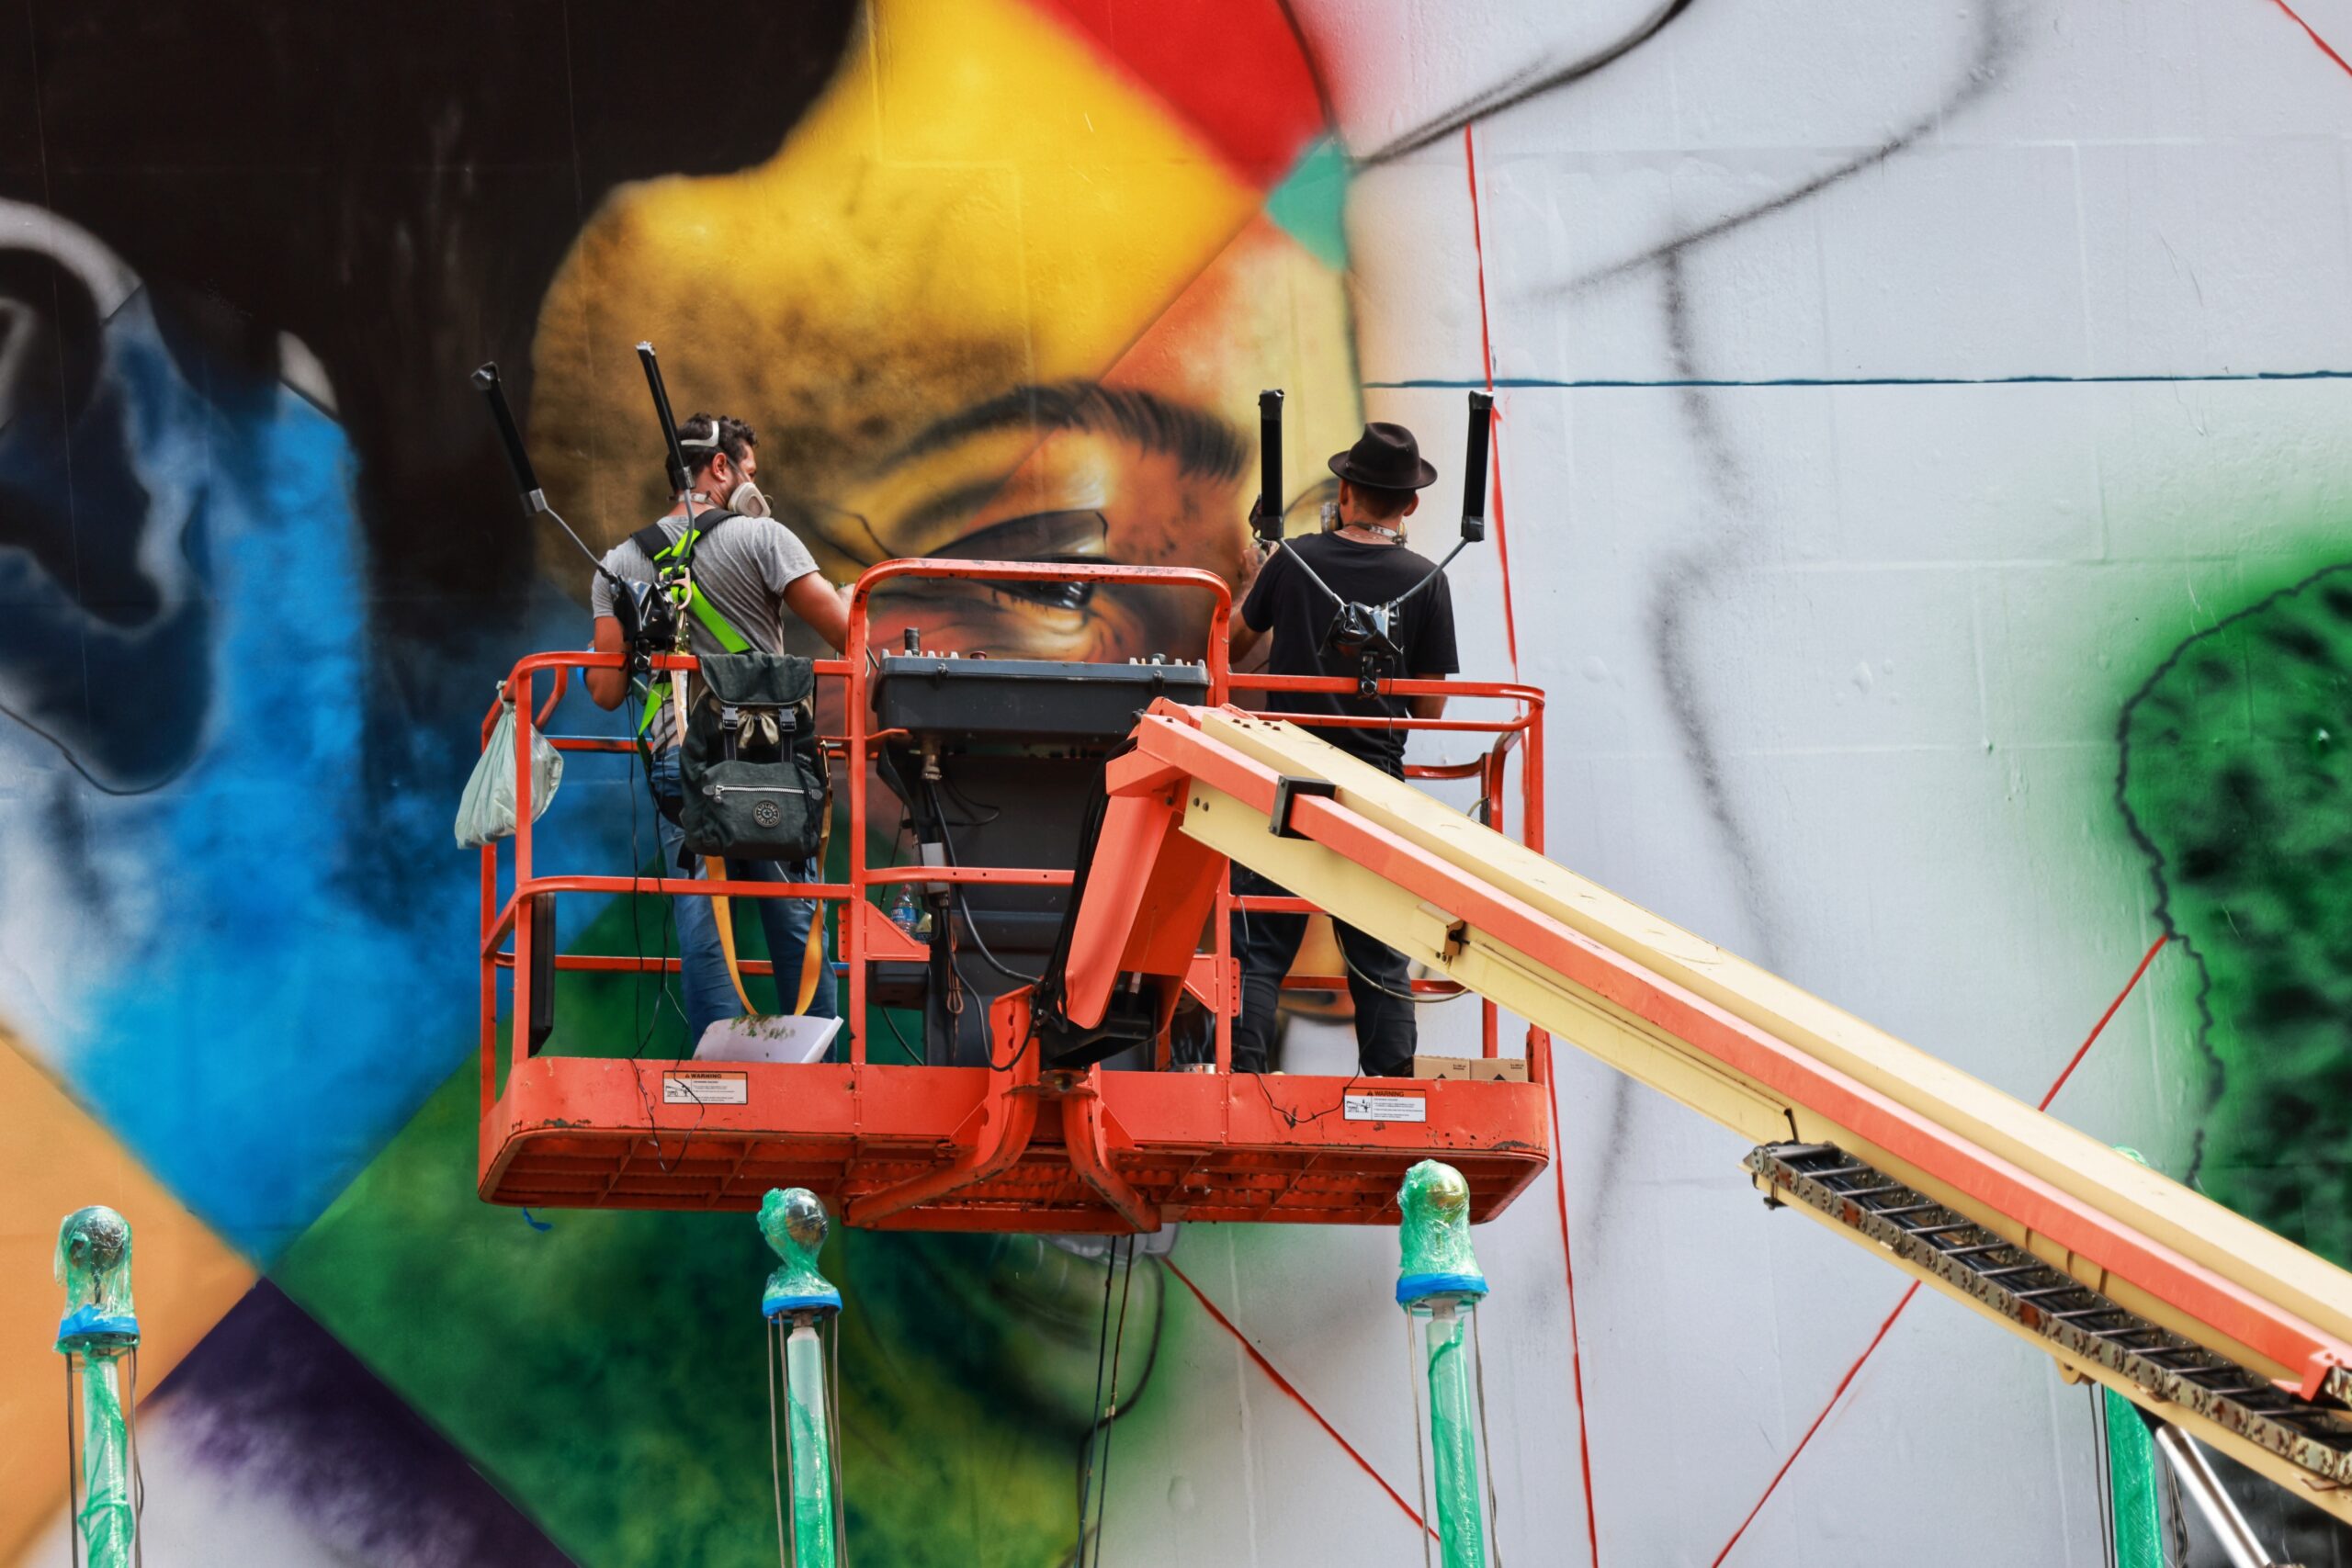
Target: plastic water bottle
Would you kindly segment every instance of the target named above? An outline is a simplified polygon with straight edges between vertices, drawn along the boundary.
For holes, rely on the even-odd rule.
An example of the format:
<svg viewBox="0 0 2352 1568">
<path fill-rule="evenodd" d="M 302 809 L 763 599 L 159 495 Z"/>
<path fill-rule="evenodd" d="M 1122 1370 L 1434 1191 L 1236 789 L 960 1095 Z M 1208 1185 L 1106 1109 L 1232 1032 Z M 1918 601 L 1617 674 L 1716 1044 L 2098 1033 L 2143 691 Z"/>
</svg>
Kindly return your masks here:
<svg viewBox="0 0 2352 1568">
<path fill-rule="evenodd" d="M 911 940 L 916 936 L 922 912 L 915 898 L 910 886 L 902 885 L 888 912 L 888 918 L 894 925 Z"/>
</svg>

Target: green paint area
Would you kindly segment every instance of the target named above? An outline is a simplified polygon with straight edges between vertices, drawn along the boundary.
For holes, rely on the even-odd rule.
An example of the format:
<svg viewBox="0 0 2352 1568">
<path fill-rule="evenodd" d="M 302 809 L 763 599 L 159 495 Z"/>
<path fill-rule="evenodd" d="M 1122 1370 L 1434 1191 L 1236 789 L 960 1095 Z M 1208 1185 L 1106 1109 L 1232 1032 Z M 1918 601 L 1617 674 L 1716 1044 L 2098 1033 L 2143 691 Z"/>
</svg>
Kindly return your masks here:
<svg viewBox="0 0 2352 1568">
<path fill-rule="evenodd" d="M 546 1233 L 475 1197 L 477 1066 L 458 1072 L 291 1250 L 274 1274 L 282 1288 L 461 1449 L 575 1560 L 590 1568 L 684 1563 L 767 1568 L 777 1561 L 760 1300 L 772 1258 L 752 1215 L 549 1212 Z M 850 1557 L 870 1568 L 1055 1568 L 1076 1548 L 1076 1457 L 1089 1423 L 1102 1269 L 1026 1237 L 888 1235 L 844 1231 L 824 1248 L 826 1269 L 842 1292 L 841 1394 Z M 650 1014 L 633 976 L 564 975 L 553 1051 L 628 1055 Z M 616 901 L 574 947 L 578 951 L 629 951 L 630 901 Z M 659 939 L 660 908 L 649 899 L 635 912 L 650 950 Z M 675 1021 L 653 1029 L 651 1054 L 675 1051 Z"/>
<path fill-rule="evenodd" d="M 1265 201 L 1266 216 L 1318 259 L 1335 270 L 1345 271 L 1349 257 L 1342 217 L 1348 180 L 1348 158 L 1336 141 L 1327 138 L 1313 144 Z"/>
<path fill-rule="evenodd" d="M 2211 1066 L 2211 1107 L 2203 1129 L 2198 1183 L 2219 1201 L 2339 1263 L 2352 1264 L 2352 899 L 2346 896 L 2352 862 L 2352 566 L 2330 567 L 2188 639 L 2168 656 L 2122 712 L 2120 797 L 2132 832 L 2154 862 L 2161 917 L 2201 966 L 2200 1034 Z"/>
</svg>

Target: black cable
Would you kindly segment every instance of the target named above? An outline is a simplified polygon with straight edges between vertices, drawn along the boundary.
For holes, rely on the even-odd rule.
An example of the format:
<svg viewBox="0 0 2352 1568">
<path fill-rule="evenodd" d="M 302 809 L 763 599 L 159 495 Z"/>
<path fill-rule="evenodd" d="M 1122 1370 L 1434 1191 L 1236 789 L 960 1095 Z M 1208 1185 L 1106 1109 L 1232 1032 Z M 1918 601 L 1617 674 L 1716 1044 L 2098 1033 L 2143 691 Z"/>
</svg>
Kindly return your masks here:
<svg viewBox="0 0 2352 1568">
<path fill-rule="evenodd" d="M 786 1533 L 783 1495 L 781 1455 L 778 1449 L 777 1384 L 778 1342 L 782 1332 L 778 1318 L 770 1317 L 766 1324 L 767 1374 L 766 1379 L 769 1423 L 771 1437 L 772 1482 L 779 1543 L 780 1559 L 788 1562 L 795 1543 Z"/>
<path fill-rule="evenodd" d="M 905 1041 L 891 1014 L 891 1010 L 876 1006 L 869 1010 L 875 1013 L 878 1013 L 901 1051 L 908 1058 L 910 1064 L 920 1066 L 925 1065 L 922 1057 Z"/>
<path fill-rule="evenodd" d="M 958 826 L 985 827 L 999 819 L 1004 814 L 1001 807 L 976 800 L 956 784 L 953 780 L 943 776 L 942 783 L 946 792 L 968 810 L 989 812 L 986 818 L 977 821 L 958 824 Z"/>
<path fill-rule="evenodd" d="M 75 1450 L 74 1355 L 69 1351 L 62 1358 L 65 1373 L 65 1422 L 69 1485 L 68 1531 L 73 1568 L 80 1568 L 81 1521 L 80 1515 L 78 1461 Z"/>
<path fill-rule="evenodd" d="M 1114 1241 L 1112 1252 L 1106 1254 L 1103 1296 L 1098 1330 L 1098 1356 L 1095 1382 L 1091 1410 L 1091 1416 L 1079 1481 L 1078 1527 L 1080 1534 L 1078 1548 L 1079 1565 L 1082 1568 L 1086 1552 L 1088 1505 L 1093 1469 L 1093 1450 L 1096 1434 L 1104 1428 L 1103 1382 L 1111 1340 L 1111 1299 L 1114 1270 L 1110 1260 L 1116 1248 Z"/>
<path fill-rule="evenodd" d="M 1101 1458 L 1101 1472 L 1094 1484 L 1096 1518 L 1094 1535 L 1096 1565 L 1100 1568 L 1102 1529 L 1107 1508 L 1108 1484 L 1114 1426 L 1119 1407 L 1119 1372 L 1132 1283 L 1136 1238 L 1130 1235 L 1126 1239 L 1125 1261 L 1122 1270 L 1121 1300 L 1112 1353 L 1110 1406 L 1102 1415 L 1102 1441 Z M 1081 1519 L 1080 1556 L 1084 1555 L 1086 1535 Z"/>
<path fill-rule="evenodd" d="M 657 1005 L 651 1019 L 643 1021 L 640 1028 L 637 999 L 641 994 L 641 985 L 633 987 L 633 1027 L 638 1032 L 629 1059 L 633 1066 L 641 1060 L 661 1016 L 660 1002 L 666 1002 L 685 1021 L 683 1007 L 670 993 L 668 966 L 671 939 L 675 928 L 674 898 L 664 897 L 662 928 Z M 639 902 L 641 897 L 642 862 L 638 830 L 639 801 L 632 788 L 630 818 L 632 874 L 630 901 L 633 945 L 641 962 L 642 945 Z M 633 1072 L 657 1168 L 667 1176 L 677 1167 L 663 1156 L 657 1115 L 641 1074 Z M 679 1149 L 675 1160 L 682 1161 L 707 1111 L 697 1096 L 698 1114 Z M 642 699 L 634 699 L 634 705 L 641 716 Z M 642 733 L 646 724 L 640 716 L 639 729 Z M 651 793 L 649 763 L 648 794 Z M 655 800 L 657 814 L 661 805 Z"/>
<path fill-rule="evenodd" d="M 1341 954 L 1343 964 L 1355 977 L 1373 989 L 1384 995 L 1417 1005 L 1437 1005 L 1463 998 L 1470 993 L 1465 989 L 1458 989 L 1451 995 L 1422 996 L 1409 992 L 1400 992 L 1386 987 L 1364 975 L 1347 955 L 1342 946 Z"/>
<path fill-rule="evenodd" d="M 1303 1126 L 1310 1126 L 1327 1117 L 1344 1109 L 1346 1095 L 1364 1075 L 1360 1067 L 1343 1083 L 1338 1101 L 1321 1111 L 1304 1115 L 1292 1109 L 1275 1103 L 1265 1085 L 1265 1078 L 1270 1075 L 1263 1073 L 1251 1074 L 1269 1107 L 1292 1131 Z"/>
<path fill-rule="evenodd" d="M 133 1519 L 133 1558 L 136 1568 L 143 1568 L 143 1514 L 145 1495 L 142 1464 L 140 1458 L 137 1430 L 138 1351 L 135 1343 L 128 1353 L 129 1394 L 124 1403 L 127 1446 L 131 1467 Z"/>
<path fill-rule="evenodd" d="M 976 950 L 984 961 L 1001 975 L 1020 984 L 1034 986 L 1042 985 L 1042 976 L 1027 974 L 1012 968 L 996 957 L 986 942 L 971 912 L 961 883 L 949 883 L 950 896 L 956 909 L 962 916 Z M 961 869 L 954 848 L 935 781 L 923 780 L 941 834 L 941 844 L 950 868 Z"/>
<path fill-rule="evenodd" d="M 2116 1528 L 2109 1444 L 2112 1437 L 2105 1415 L 2104 1386 L 2095 1380 L 2085 1379 L 2089 1396 L 2098 1461 L 2097 1491 L 2098 1496 L 2102 1527 L 2102 1562 L 2109 1568 L 2117 1568 L 2119 1545 Z"/>
</svg>

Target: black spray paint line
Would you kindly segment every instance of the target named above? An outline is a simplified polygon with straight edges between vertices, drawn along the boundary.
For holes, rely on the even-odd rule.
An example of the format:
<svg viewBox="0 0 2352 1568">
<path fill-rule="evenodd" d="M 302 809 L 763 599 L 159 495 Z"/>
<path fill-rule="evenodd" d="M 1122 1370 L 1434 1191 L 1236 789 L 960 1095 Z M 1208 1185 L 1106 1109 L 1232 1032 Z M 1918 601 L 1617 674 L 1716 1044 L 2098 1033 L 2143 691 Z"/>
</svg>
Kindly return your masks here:
<svg viewBox="0 0 2352 1568">
<path fill-rule="evenodd" d="M 1743 946 L 1767 969 L 1779 969 L 1781 925 L 1773 900 L 1765 889 L 1753 839 L 1732 796 L 1713 729 L 1703 710 L 1699 673 L 1690 649 L 1689 613 L 1749 541 L 1737 523 L 1749 483 L 1711 392 L 1687 387 L 1677 393 L 1678 405 L 1701 461 L 1714 503 L 1727 525 L 1717 545 L 1677 550 L 1651 581 L 1646 617 L 1652 659 L 1683 751 L 1732 868 L 1737 901 L 1749 930 Z M 1660 266 L 1668 346 L 1679 375 L 1689 375 L 1698 358 L 1681 257 L 1669 254 Z"/>
<path fill-rule="evenodd" d="M 1487 118 L 1590 76 L 1643 46 L 1689 8 L 1693 0 L 1668 0 L 1629 32 L 1599 50 L 1556 68 L 1541 58 L 1379 148 L 1355 160 L 1357 167 L 1374 167 L 1432 145 L 1476 120 Z"/>
<path fill-rule="evenodd" d="M 1536 300 L 1550 299 L 1624 278 L 1645 267 L 1731 233 L 1760 219 L 1782 212 L 1860 172 L 1883 164 L 1985 96 L 2001 77 L 2016 53 L 2020 30 L 2012 24 L 2010 0 L 1989 0 L 1983 12 L 1975 46 L 1958 85 L 1942 102 L 1902 129 L 1894 137 L 1775 197 L 1671 238 L 1647 251 L 1571 279 L 1535 291 Z"/>
<path fill-rule="evenodd" d="M 1853 173 L 1883 163 L 1988 92 L 2015 50 L 2003 0 L 1986 7 L 1975 47 L 1957 84 L 1941 103 L 1872 152 L 1742 213 L 1702 226 L 1624 263 L 1535 294 L 1537 303 L 1657 265 L 1661 274 L 1661 299 L 1679 406 L 1735 542 L 1717 551 L 1680 550 L 1668 557 L 1651 584 L 1646 618 L 1651 658 L 1685 757 L 1732 869 L 1737 903 L 1751 930 L 1755 960 L 1776 973 L 1780 968 L 1780 925 L 1747 827 L 1732 797 L 1701 696 L 1690 644 L 1690 612 L 1736 557 L 1738 519 L 1747 487 L 1736 451 L 1720 419 L 1712 389 L 1694 384 L 1704 380 L 1684 266 L 1684 253 L 1804 201 Z M 1610 1215 L 1617 1173 L 1627 1168 L 1634 1109 L 1628 1079 L 1613 1081 L 1605 1137 L 1592 1193 L 1593 1229 L 1598 1232 Z"/>
<path fill-rule="evenodd" d="M 1752 836 L 1733 797 L 1704 707 L 1691 649 L 1690 611 L 1748 542 L 1736 526 L 1726 526 L 1713 548 L 1683 548 L 1671 554 L 1652 580 L 1645 620 L 1651 658 L 1682 753 L 1732 872 L 1736 900 L 1747 931 L 1740 948 L 1769 971 L 1779 972 L 1781 923 L 1763 877 Z M 1676 392 L 1680 413 L 1700 456 L 1715 512 L 1728 523 L 1737 518 L 1747 479 L 1709 390 L 1686 386 Z M 1594 1193 L 1596 1232 L 1607 1217 L 1613 1175 L 1626 1165 L 1636 1108 L 1630 1078 L 1613 1076 Z M 1671 252 L 1662 258 L 1660 272 L 1669 347 L 1678 377 L 1689 378 L 1698 359 L 1681 258 Z"/>
</svg>

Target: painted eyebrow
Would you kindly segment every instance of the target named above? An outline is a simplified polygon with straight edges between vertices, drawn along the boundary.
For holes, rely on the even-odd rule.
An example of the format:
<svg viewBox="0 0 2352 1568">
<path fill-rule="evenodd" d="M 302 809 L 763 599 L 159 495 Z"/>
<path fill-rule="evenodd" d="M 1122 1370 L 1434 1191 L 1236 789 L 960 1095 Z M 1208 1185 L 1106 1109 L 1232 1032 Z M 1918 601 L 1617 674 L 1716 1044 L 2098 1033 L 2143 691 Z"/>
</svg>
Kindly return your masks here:
<svg viewBox="0 0 2352 1568">
<path fill-rule="evenodd" d="M 1228 481 L 1242 477 L 1250 454 L 1235 427 L 1210 412 L 1142 389 L 1109 388 L 1080 379 L 1049 384 L 1023 386 L 942 417 L 902 445 L 883 462 L 884 469 L 898 467 L 978 434 L 1008 429 L 1079 430 L 1118 435 L 1151 453 L 1173 458 L 1185 476 Z"/>
</svg>

